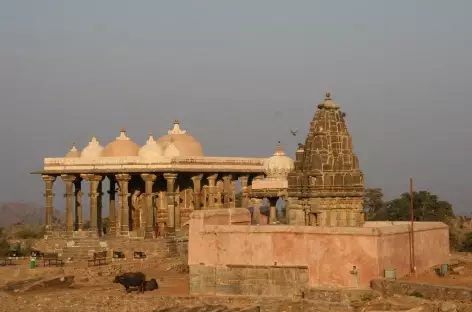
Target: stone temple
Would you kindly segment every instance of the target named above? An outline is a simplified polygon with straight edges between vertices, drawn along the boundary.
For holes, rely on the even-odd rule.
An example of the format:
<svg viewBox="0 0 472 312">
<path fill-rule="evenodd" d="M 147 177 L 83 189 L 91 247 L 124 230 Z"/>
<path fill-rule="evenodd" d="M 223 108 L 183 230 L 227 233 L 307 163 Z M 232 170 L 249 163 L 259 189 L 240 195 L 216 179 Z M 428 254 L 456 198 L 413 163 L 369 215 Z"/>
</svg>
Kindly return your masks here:
<svg viewBox="0 0 472 312">
<path fill-rule="evenodd" d="M 64 157 L 44 158 L 44 169 L 33 173 L 40 174 L 45 183 L 45 200 L 47 236 L 56 236 L 81 237 L 85 236 L 102 237 L 105 231 L 110 236 L 134 238 L 155 238 L 159 234 L 157 230 L 179 231 L 189 219 L 189 215 L 195 210 L 205 209 L 234 208 L 236 204 L 236 181 L 240 180 L 241 190 L 241 207 L 248 207 L 252 182 L 263 177 L 265 158 L 223 157 L 213 157 L 204 155 L 200 142 L 180 127 L 179 121 L 175 121 L 172 130 L 155 140 L 151 133 L 147 142 L 142 147 L 134 142 L 123 129 L 115 140 L 103 147 L 94 135 L 88 145 L 79 151 L 75 145 Z M 58 177 L 65 183 L 66 213 L 66 229 L 59 229 L 53 224 L 54 198 L 53 186 Z M 83 197 L 88 191 L 90 214 L 90 229 L 84 229 Z M 103 208 L 106 204 L 109 208 L 109 225 L 107 229 L 103 229 Z M 103 196 L 102 186 L 105 181 L 109 183 L 109 193 L 107 197 Z M 88 190 L 83 187 L 84 182 L 88 183 Z"/>
<path fill-rule="evenodd" d="M 310 125 L 309 131 L 304 145 L 301 144 L 296 152 L 295 169 L 288 176 L 288 196 L 290 209 L 289 218 L 291 224 L 318 226 L 334 226 L 343 227 L 362 226 L 364 222 L 363 205 L 364 179 L 363 174 L 359 168 L 359 161 L 353 150 L 352 139 L 347 129 L 344 113 L 340 110 L 340 106 L 332 101 L 330 93 L 327 93 L 324 101 L 320 104 Z"/>
<path fill-rule="evenodd" d="M 364 177 L 346 125 L 345 116 L 328 92 L 323 102 L 319 104 L 304 144 L 300 144 L 294 160 L 278 145 L 273 156 L 267 158 L 215 157 L 204 155 L 202 145 L 175 121 L 172 129 L 155 141 L 152 134 L 143 146 L 133 142 L 124 129 L 116 139 L 103 147 L 95 136 L 81 152 L 74 146 L 65 157 L 45 158 L 43 170 L 38 171 L 45 183 L 45 196 L 47 239 L 43 250 L 56 250 L 50 244 L 58 245 L 72 259 L 87 257 L 93 240 L 94 250 L 121 250 L 129 255 L 134 251 L 172 256 L 176 241 L 185 243 L 188 233 L 188 257 L 190 295 L 226 295 L 301 296 L 312 287 L 367 287 L 371 280 L 395 272 L 396 278 L 415 272 L 421 273 L 449 261 L 449 227 L 441 222 L 383 222 L 364 221 L 363 208 Z M 53 185 L 58 176 L 65 182 L 66 226 L 58 230 L 53 222 Z M 90 228 L 84 228 L 82 198 L 83 181 L 88 185 Z M 287 197 L 286 213 L 279 220 L 276 209 L 278 198 Z M 103 209 L 109 202 L 109 227 L 103 227 Z M 102 184 L 107 179 L 111 190 L 107 197 L 103 197 Z M 240 201 L 236 201 L 237 179 L 241 182 Z"/>
</svg>

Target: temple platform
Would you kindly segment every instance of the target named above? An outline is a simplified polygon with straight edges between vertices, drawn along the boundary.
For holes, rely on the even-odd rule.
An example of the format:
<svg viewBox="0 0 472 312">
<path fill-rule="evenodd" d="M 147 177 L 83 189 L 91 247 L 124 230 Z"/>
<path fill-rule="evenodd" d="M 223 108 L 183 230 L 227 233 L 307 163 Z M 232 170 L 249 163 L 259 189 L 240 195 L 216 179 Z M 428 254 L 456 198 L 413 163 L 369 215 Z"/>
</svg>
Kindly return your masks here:
<svg viewBox="0 0 472 312">
<path fill-rule="evenodd" d="M 363 227 L 323 227 L 284 225 L 250 225 L 250 215 L 247 209 L 221 209 L 219 210 L 196 211 L 191 215 L 189 234 L 189 262 L 191 278 L 190 287 L 191 294 L 244 295 L 256 294 L 271 296 L 301 296 L 307 289 L 315 287 L 332 287 L 357 288 L 368 287 L 371 280 L 384 276 L 385 270 L 396 273 L 396 279 L 411 273 L 412 265 L 416 267 L 416 272 L 421 273 L 436 265 L 449 262 L 449 229 L 446 224 L 439 222 L 415 222 L 414 227 L 414 259 L 412 263 L 410 238 L 411 230 L 409 222 L 367 222 Z"/>
</svg>

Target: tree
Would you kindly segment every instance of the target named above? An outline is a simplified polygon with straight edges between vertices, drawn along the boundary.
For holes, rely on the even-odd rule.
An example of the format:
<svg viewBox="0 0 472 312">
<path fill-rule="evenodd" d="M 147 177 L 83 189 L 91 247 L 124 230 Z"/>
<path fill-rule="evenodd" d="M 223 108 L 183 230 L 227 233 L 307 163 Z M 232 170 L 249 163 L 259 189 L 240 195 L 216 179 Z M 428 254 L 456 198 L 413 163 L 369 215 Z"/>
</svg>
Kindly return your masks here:
<svg viewBox="0 0 472 312">
<path fill-rule="evenodd" d="M 374 219 L 376 215 L 385 205 L 385 203 L 383 199 L 384 193 L 383 195 L 383 190 L 380 188 L 366 188 L 364 191 L 364 210 L 367 215 L 367 219 L 370 220 Z"/>
<path fill-rule="evenodd" d="M 449 219 L 454 217 L 452 206 L 449 202 L 439 200 L 439 197 L 426 191 L 413 192 L 413 201 L 414 221 L 446 221 Z M 407 221 L 411 219 L 410 212 L 410 193 L 404 193 L 399 197 L 387 203 L 386 208 L 389 220 L 394 221 Z"/>
</svg>

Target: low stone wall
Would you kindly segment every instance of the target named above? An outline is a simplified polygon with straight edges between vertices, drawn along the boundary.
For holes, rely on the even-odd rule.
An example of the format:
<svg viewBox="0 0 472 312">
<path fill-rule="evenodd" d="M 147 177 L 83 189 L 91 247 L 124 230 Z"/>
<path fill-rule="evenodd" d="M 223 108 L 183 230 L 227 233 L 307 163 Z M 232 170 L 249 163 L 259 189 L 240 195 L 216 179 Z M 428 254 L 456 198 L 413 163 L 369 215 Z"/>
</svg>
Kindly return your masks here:
<svg viewBox="0 0 472 312">
<path fill-rule="evenodd" d="M 390 296 L 395 294 L 400 295 L 405 295 L 414 296 L 427 299 L 438 300 L 471 301 L 472 299 L 472 288 L 452 286 L 426 284 L 407 281 L 382 279 L 376 279 L 371 282 L 372 289 L 386 295 Z"/>
<path fill-rule="evenodd" d="M 279 297 L 302 297 L 308 286 L 308 267 L 304 266 L 262 266 L 240 265 L 231 265 L 220 267 L 211 267 L 200 265 L 192 265 L 190 268 L 190 294 L 195 295 L 201 294 L 210 295 L 233 295 L 256 296 Z"/>
<path fill-rule="evenodd" d="M 310 287 L 367 287 L 372 279 L 382 277 L 385 269 L 395 269 L 398 278 L 405 275 L 411 271 L 411 262 L 409 252 L 400 252 L 408 249 L 410 242 L 410 229 L 408 223 L 385 224 L 362 227 L 324 227 L 281 225 L 265 225 L 258 226 L 250 225 L 250 215 L 247 209 L 196 210 L 191 214 L 189 233 L 189 265 L 201 265 L 218 268 L 233 265 L 250 265 L 269 266 L 276 262 L 278 266 L 308 266 L 308 282 Z M 433 266 L 449 262 L 449 227 L 441 222 L 418 222 L 415 226 L 415 264 L 418 273 L 424 272 Z"/>
</svg>

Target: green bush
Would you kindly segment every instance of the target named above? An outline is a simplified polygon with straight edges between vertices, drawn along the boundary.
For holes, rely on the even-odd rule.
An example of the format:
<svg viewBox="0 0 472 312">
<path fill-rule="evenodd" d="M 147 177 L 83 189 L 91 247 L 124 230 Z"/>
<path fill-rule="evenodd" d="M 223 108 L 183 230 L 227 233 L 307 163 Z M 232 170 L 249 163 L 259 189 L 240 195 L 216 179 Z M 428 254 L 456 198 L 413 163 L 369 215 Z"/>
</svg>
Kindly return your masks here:
<svg viewBox="0 0 472 312">
<path fill-rule="evenodd" d="M 424 298 L 424 295 L 421 293 L 417 291 L 414 291 L 408 295 L 419 298 Z"/>
<path fill-rule="evenodd" d="M 42 227 L 32 228 L 27 227 L 20 229 L 17 233 L 16 231 L 15 236 L 19 239 L 39 239 L 43 237 L 44 237 L 45 232 L 45 228 L 41 226 Z"/>
</svg>

